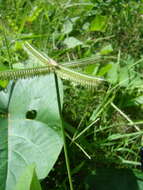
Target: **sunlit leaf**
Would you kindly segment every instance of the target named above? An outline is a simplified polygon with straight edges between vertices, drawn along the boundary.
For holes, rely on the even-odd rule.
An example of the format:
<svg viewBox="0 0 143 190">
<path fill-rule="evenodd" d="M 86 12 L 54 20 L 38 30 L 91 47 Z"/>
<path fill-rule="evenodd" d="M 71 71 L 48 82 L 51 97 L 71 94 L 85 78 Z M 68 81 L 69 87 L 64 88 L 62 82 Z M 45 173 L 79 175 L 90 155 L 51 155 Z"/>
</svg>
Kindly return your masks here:
<svg viewBox="0 0 143 190">
<path fill-rule="evenodd" d="M 108 45 L 107 45 L 100 50 L 100 54 L 103 55 L 107 55 L 111 53 L 112 51 L 113 53 L 113 49 L 111 44 L 110 44 Z"/>
<path fill-rule="evenodd" d="M 108 64 L 106 65 L 99 70 L 98 74 L 99 76 L 103 76 L 112 68 L 112 64 Z"/>
<path fill-rule="evenodd" d="M 1 139 L 3 154 L 0 154 L 1 158 L 0 159 L 0 173 L 2 174 L 0 183 L 0 187 L 5 185 L 5 181 L 7 181 L 6 188 L 6 190 L 12 190 L 15 185 L 27 166 L 35 162 L 36 167 L 36 171 L 38 179 L 42 179 L 46 177 L 52 168 L 57 159 L 62 147 L 63 143 L 61 135 L 61 122 L 59 114 L 56 93 L 55 84 L 53 75 L 47 75 L 49 76 L 34 78 L 36 79 L 19 80 L 14 87 L 12 94 L 9 105 L 8 103 L 9 91 L 1 92 L 0 95 L 0 107 L 2 111 L 8 110 L 8 114 L 6 112 L 7 120 L 1 129 L 1 134 L 3 134 L 3 142 Z M 61 98 L 63 97 L 62 92 L 62 86 L 59 80 Z M 6 156 L 7 150 L 7 132 L 8 134 L 8 153 L 9 157 Z M 7 180 L 5 178 L 7 174 Z"/>
<path fill-rule="evenodd" d="M 64 44 L 69 48 L 75 48 L 75 47 L 83 44 L 84 43 L 74 37 L 69 37 L 64 40 Z"/>
<path fill-rule="evenodd" d="M 120 86 L 126 86 L 124 87 L 128 86 L 129 82 L 129 71 L 127 66 L 126 66 L 122 68 L 120 68 L 119 76 L 119 80 Z"/>
<path fill-rule="evenodd" d="M 73 25 L 71 21 L 69 20 L 67 20 L 64 24 L 62 29 L 62 33 L 67 34 L 69 34 L 73 29 Z"/>
<path fill-rule="evenodd" d="M 118 78 L 118 64 L 112 63 L 110 63 L 112 67 L 110 69 L 107 73 L 107 77 L 106 77 L 108 81 L 112 84 L 115 84 L 117 82 Z"/>
<path fill-rule="evenodd" d="M 108 20 L 108 16 L 106 16 L 98 15 L 98 17 L 97 15 L 91 23 L 90 27 L 90 31 L 96 31 L 105 32 L 107 26 Z"/>
</svg>

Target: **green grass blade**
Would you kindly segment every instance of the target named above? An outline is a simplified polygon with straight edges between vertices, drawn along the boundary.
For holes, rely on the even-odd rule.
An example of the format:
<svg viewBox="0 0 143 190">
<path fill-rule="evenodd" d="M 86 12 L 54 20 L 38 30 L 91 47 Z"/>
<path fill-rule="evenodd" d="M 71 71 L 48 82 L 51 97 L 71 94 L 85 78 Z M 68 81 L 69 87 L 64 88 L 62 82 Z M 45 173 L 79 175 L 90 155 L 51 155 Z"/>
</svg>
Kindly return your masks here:
<svg viewBox="0 0 143 190">
<path fill-rule="evenodd" d="M 101 58 L 101 56 L 94 56 L 92 57 L 84 58 L 72 61 L 68 62 L 62 63 L 62 67 L 63 66 L 70 68 L 75 68 L 89 65 L 90 64 L 95 64 L 97 60 L 98 62 Z"/>
</svg>

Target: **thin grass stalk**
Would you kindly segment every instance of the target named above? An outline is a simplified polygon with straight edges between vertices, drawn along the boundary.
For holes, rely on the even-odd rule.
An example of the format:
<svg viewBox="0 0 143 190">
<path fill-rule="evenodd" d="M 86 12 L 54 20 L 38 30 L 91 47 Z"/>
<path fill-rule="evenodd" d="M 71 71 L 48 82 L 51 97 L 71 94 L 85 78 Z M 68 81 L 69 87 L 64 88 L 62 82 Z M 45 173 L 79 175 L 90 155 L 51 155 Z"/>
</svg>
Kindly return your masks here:
<svg viewBox="0 0 143 190">
<path fill-rule="evenodd" d="M 60 94 L 58 80 L 57 75 L 58 74 L 54 73 L 55 83 L 56 89 L 57 99 L 59 112 L 61 121 L 61 129 L 62 135 L 64 146 L 64 152 L 66 164 L 68 175 L 69 182 L 70 188 L 70 190 L 73 190 L 73 187 L 71 174 L 70 165 L 68 155 L 66 140 L 66 137 L 64 127 L 62 113 L 61 103 L 60 98 Z"/>
<path fill-rule="evenodd" d="M 7 38 L 6 30 L 5 25 L 2 19 L 1 18 L 1 23 L 3 31 L 2 32 L 4 39 L 5 45 L 6 47 L 9 60 L 9 66 L 11 70 L 12 68 L 12 59 L 10 51 L 9 44 Z"/>
</svg>

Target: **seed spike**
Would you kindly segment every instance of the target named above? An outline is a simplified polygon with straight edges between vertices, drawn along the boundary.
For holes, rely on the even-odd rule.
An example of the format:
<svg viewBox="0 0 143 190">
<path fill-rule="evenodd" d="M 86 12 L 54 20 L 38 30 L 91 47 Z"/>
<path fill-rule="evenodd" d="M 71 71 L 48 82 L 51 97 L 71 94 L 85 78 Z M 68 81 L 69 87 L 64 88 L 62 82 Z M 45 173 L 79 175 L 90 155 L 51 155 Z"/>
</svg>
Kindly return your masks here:
<svg viewBox="0 0 143 190">
<path fill-rule="evenodd" d="M 30 78 L 36 76 L 50 74 L 48 73 L 53 72 L 54 68 L 50 66 L 47 66 L 45 67 L 32 68 L 24 69 L 14 70 L 0 71 L 0 80 L 13 80 L 25 78 Z"/>
<path fill-rule="evenodd" d="M 91 88 L 94 87 L 92 88 L 96 87 L 99 82 L 104 81 L 104 79 L 96 77 L 91 76 L 77 72 L 73 70 L 66 68 L 62 66 L 59 66 L 59 69 L 55 70 L 55 71 L 60 78 L 71 81 L 72 82 L 74 82 L 84 86 L 91 87 Z"/>
<path fill-rule="evenodd" d="M 38 60 L 43 62 L 46 66 L 43 67 L 31 68 L 16 70 L 1 71 L 0 74 L 0 79 L 3 80 L 9 80 L 23 78 L 28 78 L 41 75 L 45 75 L 51 72 L 55 73 L 61 78 L 84 86 L 90 88 L 95 88 L 99 82 L 104 81 L 104 79 L 96 77 L 91 76 L 77 72 L 69 68 L 60 65 L 50 58 L 47 58 L 40 53 L 27 42 L 24 45 L 30 53 L 32 53 Z"/>
<path fill-rule="evenodd" d="M 47 65 L 51 65 L 56 66 L 58 65 L 55 61 L 50 58 L 48 58 L 43 55 L 34 48 L 33 49 L 33 45 L 32 47 L 27 41 L 26 43 L 25 41 L 24 46 L 31 54 L 32 52 L 32 56 L 33 55 L 39 60 L 43 63 Z"/>
</svg>

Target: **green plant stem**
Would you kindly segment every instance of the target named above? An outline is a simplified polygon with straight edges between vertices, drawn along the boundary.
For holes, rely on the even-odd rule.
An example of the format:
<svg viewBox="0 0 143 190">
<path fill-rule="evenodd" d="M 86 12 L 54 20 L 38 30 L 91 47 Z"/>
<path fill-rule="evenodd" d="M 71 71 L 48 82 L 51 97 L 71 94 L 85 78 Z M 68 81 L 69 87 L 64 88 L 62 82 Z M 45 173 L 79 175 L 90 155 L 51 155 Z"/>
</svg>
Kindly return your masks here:
<svg viewBox="0 0 143 190">
<path fill-rule="evenodd" d="M 70 186 L 70 190 L 73 190 L 72 178 L 71 176 L 70 165 L 69 161 L 67 148 L 66 139 L 64 128 L 62 115 L 62 111 L 60 97 L 59 87 L 58 83 L 58 79 L 56 73 L 54 73 L 55 82 L 57 97 L 58 107 L 61 120 L 61 128 L 62 134 L 64 145 L 64 151 L 66 164 L 68 175 L 69 182 Z"/>
<path fill-rule="evenodd" d="M 7 49 L 7 53 L 9 58 L 9 68 L 12 69 L 12 59 L 10 51 L 9 44 L 7 38 L 6 29 L 4 24 L 2 20 L 1 21 L 2 25 L 3 29 L 2 27 L 3 31 L 2 30 L 3 34 L 5 45 Z"/>
</svg>

